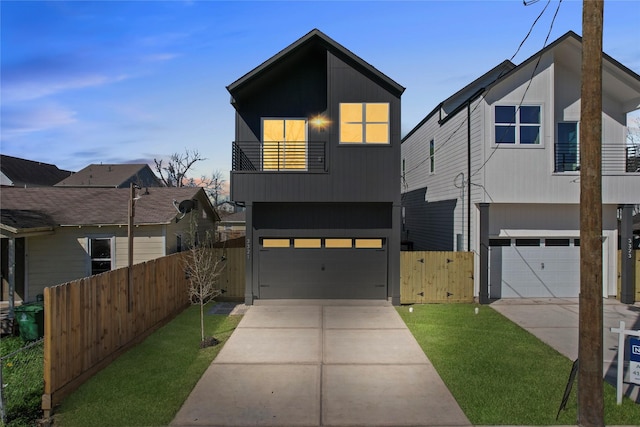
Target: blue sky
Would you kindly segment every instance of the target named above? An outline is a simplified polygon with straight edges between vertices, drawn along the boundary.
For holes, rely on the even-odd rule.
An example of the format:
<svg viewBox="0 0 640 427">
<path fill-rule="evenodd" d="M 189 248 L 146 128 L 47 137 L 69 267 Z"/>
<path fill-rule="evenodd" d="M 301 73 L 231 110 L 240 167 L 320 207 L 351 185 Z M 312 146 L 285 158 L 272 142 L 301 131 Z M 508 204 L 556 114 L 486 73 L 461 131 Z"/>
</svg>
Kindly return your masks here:
<svg viewBox="0 0 640 427">
<path fill-rule="evenodd" d="M 402 101 L 402 129 L 403 135 L 444 99 L 513 54 L 546 4 L 550 4 L 514 60 L 517 65 L 542 48 L 555 12 L 560 4 L 549 42 L 572 30 L 581 35 L 582 0 L 540 0 L 526 7 L 521 0 L 483 1 L 258 1 L 97 1 L 1 1 L 0 6 L 0 35 L 1 94 L 0 151 L 4 154 L 55 164 L 61 168 L 76 171 L 91 163 L 149 163 L 186 149 L 197 150 L 208 160 L 198 163 L 192 176 L 209 175 L 216 169 L 228 174 L 231 162 L 231 146 L 234 136 L 234 116 L 226 86 L 316 27 L 406 88 Z M 640 74 L 640 0 L 606 0 L 603 42 L 605 52 Z"/>
</svg>

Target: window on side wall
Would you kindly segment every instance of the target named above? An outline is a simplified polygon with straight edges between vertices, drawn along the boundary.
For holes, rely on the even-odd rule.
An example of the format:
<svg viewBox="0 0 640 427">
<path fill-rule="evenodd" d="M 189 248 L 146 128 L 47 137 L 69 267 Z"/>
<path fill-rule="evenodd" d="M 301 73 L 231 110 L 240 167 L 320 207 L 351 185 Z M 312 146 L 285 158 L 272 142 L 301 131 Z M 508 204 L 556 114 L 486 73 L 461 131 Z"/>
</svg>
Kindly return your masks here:
<svg viewBox="0 0 640 427">
<path fill-rule="evenodd" d="M 113 244 L 113 237 L 94 237 L 88 239 L 88 250 L 90 258 L 90 274 L 93 275 L 102 273 L 113 269 L 113 252 L 112 248 Z"/>
<path fill-rule="evenodd" d="M 434 174 L 435 170 L 435 143 L 433 139 L 431 139 L 429 145 L 429 172 Z"/>
<path fill-rule="evenodd" d="M 555 172 L 571 172 L 580 170 L 579 153 L 578 122 L 559 122 L 557 130 L 557 137 L 554 149 L 555 166 L 554 169 Z"/>
<path fill-rule="evenodd" d="M 496 105 L 494 119 L 495 123 L 494 134 L 494 140 L 495 144 L 507 144 L 515 146 L 541 146 L 541 106 L 537 105 L 523 105 L 519 106 L 511 105 Z"/>
<path fill-rule="evenodd" d="M 340 103 L 340 144 L 389 144 L 390 140 L 389 131 L 389 103 Z"/>
</svg>

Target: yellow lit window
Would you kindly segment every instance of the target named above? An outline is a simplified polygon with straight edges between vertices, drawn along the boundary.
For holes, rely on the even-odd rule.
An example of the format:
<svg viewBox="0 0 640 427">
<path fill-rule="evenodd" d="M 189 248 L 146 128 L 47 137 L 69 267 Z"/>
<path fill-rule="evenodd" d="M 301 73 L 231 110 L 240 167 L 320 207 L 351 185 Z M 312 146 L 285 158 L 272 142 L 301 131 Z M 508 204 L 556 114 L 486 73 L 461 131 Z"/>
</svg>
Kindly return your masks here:
<svg viewBox="0 0 640 427">
<path fill-rule="evenodd" d="M 307 137 L 306 128 L 307 124 L 305 119 L 263 119 L 263 170 L 294 170 L 307 168 Z"/>
<path fill-rule="evenodd" d="M 381 249 L 382 247 L 382 239 L 356 239 L 356 248 L 362 248 Z"/>
<path fill-rule="evenodd" d="M 265 248 L 285 248 L 290 246 L 290 239 L 280 239 L 270 238 L 266 238 L 262 240 L 262 246 Z"/>
<path fill-rule="evenodd" d="M 296 238 L 298 239 L 294 239 L 294 247 L 297 248 L 320 248 L 321 246 L 321 239 L 317 238 Z"/>
<path fill-rule="evenodd" d="M 352 246 L 352 239 L 348 238 L 327 238 L 329 239 L 325 239 L 325 247 L 328 248 L 351 248 Z"/>
<path fill-rule="evenodd" d="M 340 106 L 340 143 L 376 143 L 389 144 L 389 103 L 342 103 Z"/>
</svg>

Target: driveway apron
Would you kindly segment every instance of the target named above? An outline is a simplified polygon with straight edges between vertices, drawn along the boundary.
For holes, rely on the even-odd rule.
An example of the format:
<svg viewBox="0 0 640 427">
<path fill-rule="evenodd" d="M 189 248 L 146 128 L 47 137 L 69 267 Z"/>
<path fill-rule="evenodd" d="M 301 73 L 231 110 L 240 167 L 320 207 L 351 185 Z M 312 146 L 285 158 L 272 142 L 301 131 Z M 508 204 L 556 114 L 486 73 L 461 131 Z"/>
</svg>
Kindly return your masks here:
<svg viewBox="0 0 640 427">
<path fill-rule="evenodd" d="M 250 307 L 237 328 L 196 386 L 170 425 L 179 426 L 466 426 L 470 423 L 393 306 L 384 301 L 279 300 L 275 301 L 261 301 Z"/>
</svg>

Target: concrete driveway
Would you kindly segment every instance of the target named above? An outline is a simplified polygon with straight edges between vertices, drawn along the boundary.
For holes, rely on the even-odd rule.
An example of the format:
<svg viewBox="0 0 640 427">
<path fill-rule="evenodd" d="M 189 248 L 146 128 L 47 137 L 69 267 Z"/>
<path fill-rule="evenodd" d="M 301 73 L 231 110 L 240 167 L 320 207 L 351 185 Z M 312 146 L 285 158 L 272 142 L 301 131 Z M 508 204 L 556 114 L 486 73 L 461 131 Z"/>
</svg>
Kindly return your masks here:
<svg viewBox="0 0 640 427">
<path fill-rule="evenodd" d="M 579 307 L 577 298 L 534 298 L 530 299 L 504 299 L 493 302 L 490 306 L 512 321 L 525 329 L 570 359 L 575 360 L 578 356 L 578 331 Z M 624 321 L 627 329 L 640 330 L 640 304 L 629 305 L 623 304 L 614 299 L 603 299 L 603 371 L 605 379 L 615 387 L 616 382 L 618 349 L 618 334 L 610 332 L 611 327 L 619 328 L 620 320 Z M 628 383 L 624 383 L 624 394 L 640 404 L 640 386 Z M 625 365 L 628 369 L 628 349 L 626 349 Z M 624 377 L 628 380 L 628 371 Z"/>
<path fill-rule="evenodd" d="M 466 426 L 470 423 L 392 305 L 383 301 L 260 301 L 250 307 L 237 328 L 196 386 L 171 424 L 175 426 L 446 426 Z"/>
</svg>

